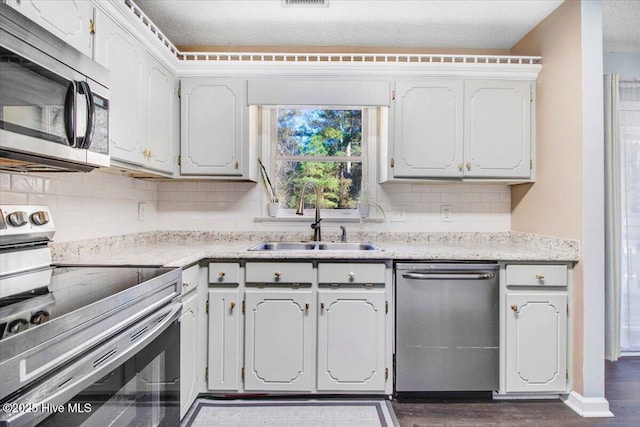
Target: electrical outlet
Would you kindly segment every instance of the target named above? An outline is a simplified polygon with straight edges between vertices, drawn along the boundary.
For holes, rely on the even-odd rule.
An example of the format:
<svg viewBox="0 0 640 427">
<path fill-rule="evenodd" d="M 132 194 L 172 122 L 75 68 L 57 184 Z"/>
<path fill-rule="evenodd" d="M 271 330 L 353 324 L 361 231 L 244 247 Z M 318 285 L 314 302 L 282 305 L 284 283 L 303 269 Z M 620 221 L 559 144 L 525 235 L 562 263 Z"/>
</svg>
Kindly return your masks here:
<svg viewBox="0 0 640 427">
<path fill-rule="evenodd" d="M 446 222 L 451 222 L 452 220 L 452 210 L 451 205 L 441 205 L 440 209 L 441 215 L 441 221 Z"/>
<path fill-rule="evenodd" d="M 406 220 L 406 206 L 404 205 L 393 205 L 392 204 L 391 209 L 392 207 L 390 219 L 389 217 L 390 222 L 405 222 Z"/>
<path fill-rule="evenodd" d="M 144 202 L 139 202 L 138 205 L 138 220 L 140 221 L 144 221 L 146 218 L 146 203 Z"/>
</svg>

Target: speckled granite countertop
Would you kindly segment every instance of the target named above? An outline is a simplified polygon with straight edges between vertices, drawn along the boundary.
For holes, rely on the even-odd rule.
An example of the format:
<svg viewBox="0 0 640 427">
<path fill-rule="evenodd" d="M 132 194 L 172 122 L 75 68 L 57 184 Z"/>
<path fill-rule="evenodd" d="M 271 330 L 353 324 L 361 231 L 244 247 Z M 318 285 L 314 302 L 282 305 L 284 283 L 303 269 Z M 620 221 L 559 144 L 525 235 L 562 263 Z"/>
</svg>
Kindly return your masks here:
<svg viewBox="0 0 640 427">
<path fill-rule="evenodd" d="M 258 260 L 281 259 L 303 259 L 328 260 L 335 259 L 372 260 L 376 259 L 405 260 L 484 260 L 507 261 L 551 261 L 574 262 L 579 260 L 580 249 L 577 241 L 516 232 L 478 233 L 376 233 L 372 232 L 354 233 L 350 241 L 374 242 L 385 250 L 377 251 L 248 251 L 248 248 L 264 241 L 302 241 L 306 237 L 297 233 L 269 232 L 204 232 L 158 231 L 72 242 L 51 243 L 54 262 L 61 263 L 164 265 L 184 267 L 204 259 L 254 259 Z M 339 241 L 339 235 L 325 235 L 325 241 Z"/>
</svg>

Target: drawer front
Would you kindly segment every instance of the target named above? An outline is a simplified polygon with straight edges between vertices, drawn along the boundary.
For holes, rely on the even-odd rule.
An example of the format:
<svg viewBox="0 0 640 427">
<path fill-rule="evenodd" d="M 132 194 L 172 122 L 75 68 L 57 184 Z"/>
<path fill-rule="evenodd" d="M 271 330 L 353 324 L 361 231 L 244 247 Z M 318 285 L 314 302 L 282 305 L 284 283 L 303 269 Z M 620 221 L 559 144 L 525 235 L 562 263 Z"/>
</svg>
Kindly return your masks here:
<svg viewBox="0 0 640 427">
<path fill-rule="evenodd" d="M 506 265 L 506 286 L 567 286 L 568 282 L 568 269 L 566 265 Z"/>
<path fill-rule="evenodd" d="M 246 283 L 295 283 L 300 284 L 313 283 L 313 267 L 312 263 L 246 263 Z"/>
<path fill-rule="evenodd" d="M 183 295 L 193 290 L 197 289 L 199 278 L 199 274 L 200 268 L 197 264 L 182 271 L 182 293 Z"/>
<path fill-rule="evenodd" d="M 237 263 L 209 263 L 209 284 L 240 284 L 240 265 Z"/>
<path fill-rule="evenodd" d="M 321 284 L 376 284 L 385 283 L 385 264 L 367 264 L 345 263 L 322 263 L 318 265 L 318 282 Z"/>
</svg>

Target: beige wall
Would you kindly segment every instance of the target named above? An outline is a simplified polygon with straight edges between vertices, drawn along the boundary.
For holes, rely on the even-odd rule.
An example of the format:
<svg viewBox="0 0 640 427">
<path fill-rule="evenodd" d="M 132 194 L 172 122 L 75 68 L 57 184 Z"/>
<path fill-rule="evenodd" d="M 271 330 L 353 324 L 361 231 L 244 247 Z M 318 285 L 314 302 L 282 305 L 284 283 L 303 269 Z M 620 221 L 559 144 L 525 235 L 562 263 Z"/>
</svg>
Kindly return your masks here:
<svg viewBox="0 0 640 427">
<path fill-rule="evenodd" d="M 511 49 L 511 55 L 542 55 L 542 69 L 538 77 L 536 102 L 537 180 L 535 184 L 520 185 L 512 187 L 512 230 L 568 238 L 583 241 L 583 178 L 582 97 L 581 10 L 580 1 L 567 1 L 560 6 Z M 582 263 L 578 262 L 575 268 L 573 302 L 573 325 L 576 332 L 581 331 L 583 322 L 583 286 Z M 574 389 L 582 394 L 582 363 L 584 356 L 582 352 L 582 334 L 575 332 L 573 344 L 573 367 Z"/>
</svg>

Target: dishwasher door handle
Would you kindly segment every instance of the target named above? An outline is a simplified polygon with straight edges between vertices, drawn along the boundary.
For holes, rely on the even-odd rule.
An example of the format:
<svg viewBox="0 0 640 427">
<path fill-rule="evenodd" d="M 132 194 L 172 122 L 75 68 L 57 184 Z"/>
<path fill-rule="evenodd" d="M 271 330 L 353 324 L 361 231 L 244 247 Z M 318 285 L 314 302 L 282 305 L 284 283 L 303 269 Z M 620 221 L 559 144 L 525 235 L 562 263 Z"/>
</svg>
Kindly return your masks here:
<svg viewBox="0 0 640 427">
<path fill-rule="evenodd" d="M 491 272 L 476 271 L 460 272 L 447 272 L 429 271 L 427 272 L 407 272 L 402 274 L 402 277 L 406 279 L 423 280 L 489 280 L 495 278 L 495 273 Z"/>
</svg>

